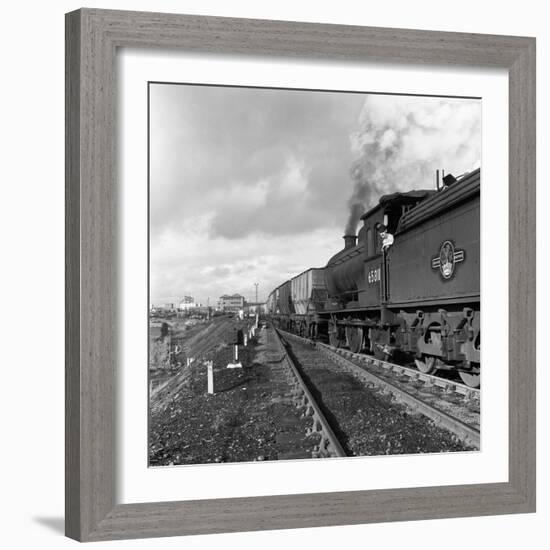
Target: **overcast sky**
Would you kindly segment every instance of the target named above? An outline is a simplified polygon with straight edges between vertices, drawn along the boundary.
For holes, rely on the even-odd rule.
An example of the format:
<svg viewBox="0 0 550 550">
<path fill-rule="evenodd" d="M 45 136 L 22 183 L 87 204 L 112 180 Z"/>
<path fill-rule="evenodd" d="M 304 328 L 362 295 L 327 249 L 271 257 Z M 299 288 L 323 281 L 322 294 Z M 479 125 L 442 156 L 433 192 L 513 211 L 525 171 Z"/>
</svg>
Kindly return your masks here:
<svg viewBox="0 0 550 550">
<path fill-rule="evenodd" d="M 276 285 L 310 267 L 322 267 L 342 246 L 345 226 L 356 227 L 356 213 L 371 207 L 384 192 L 434 187 L 436 167 L 457 175 L 480 165 L 481 137 L 481 103 L 477 100 L 426 98 L 396 96 L 164 84 L 150 84 L 150 264 L 151 304 L 177 302 L 184 294 L 214 305 L 221 294 L 239 293 L 253 300 L 255 282 L 260 283 L 259 296 L 262 301 Z"/>
</svg>

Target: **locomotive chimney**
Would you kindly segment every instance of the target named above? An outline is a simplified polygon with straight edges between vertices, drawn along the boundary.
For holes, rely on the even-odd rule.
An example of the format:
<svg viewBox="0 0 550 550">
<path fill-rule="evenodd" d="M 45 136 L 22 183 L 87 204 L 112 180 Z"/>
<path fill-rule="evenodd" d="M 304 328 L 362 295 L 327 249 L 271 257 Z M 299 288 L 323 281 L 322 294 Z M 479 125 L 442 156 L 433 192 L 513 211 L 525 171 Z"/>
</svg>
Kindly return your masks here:
<svg viewBox="0 0 550 550">
<path fill-rule="evenodd" d="M 345 244 L 344 248 L 347 249 L 356 246 L 357 236 L 355 235 L 346 235 L 343 237 Z"/>
</svg>

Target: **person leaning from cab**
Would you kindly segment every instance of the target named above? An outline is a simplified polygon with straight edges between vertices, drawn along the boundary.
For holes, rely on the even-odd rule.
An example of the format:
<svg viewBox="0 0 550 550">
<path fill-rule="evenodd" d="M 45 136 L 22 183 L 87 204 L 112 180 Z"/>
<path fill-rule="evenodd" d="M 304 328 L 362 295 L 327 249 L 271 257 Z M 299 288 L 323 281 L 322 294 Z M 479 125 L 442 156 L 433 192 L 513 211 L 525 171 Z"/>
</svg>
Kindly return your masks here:
<svg viewBox="0 0 550 550">
<path fill-rule="evenodd" d="M 379 235 L 382 243 L 381 248 L 381 252 L 386 252 L 392 246 L 394 242 L 394 238 L 392 234 L 388 232 L 388 228 L 384 224 L 380 224 L 378 228 Z"/>
</svg>

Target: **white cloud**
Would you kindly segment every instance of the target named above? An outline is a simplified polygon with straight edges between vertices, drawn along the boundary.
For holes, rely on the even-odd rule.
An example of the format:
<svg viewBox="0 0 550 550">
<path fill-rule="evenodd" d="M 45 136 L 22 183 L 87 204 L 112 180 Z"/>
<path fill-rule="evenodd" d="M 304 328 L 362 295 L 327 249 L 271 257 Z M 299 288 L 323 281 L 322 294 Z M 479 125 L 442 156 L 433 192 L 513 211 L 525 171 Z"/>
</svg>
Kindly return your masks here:
<svg viewBox="0 0 550 550">
<path fill-rule="evenodd" d="M 481 155 L 481 104 L 480 100 L 401 96 L 375 96 L 366 96 L 360 117 L 360 127 L 351 140 L 355 156 L 352 171 L 355 186 L 349 202 L 350 212 L 346 233 L 354 231 L 361 213 L 375 205 L 381 195 L 410 189 L 433 188 L 437 168 L 459 175 L 480 165 Z"/>
<path fill-rule="evenodd" d="M 254 282 L 260 282 L 260 297 L 264 298 L 274 288 L 289 278 L 310 267 L 321 267 L 325 265 L 329 257 L 341 247 L 341 239 L 335 226 L 312 231 L 293 239 L 252 235 L 236 243 L 223 238 L 209 239 L 205 247 L 205 240 L 197 236 L 180 243 L 177 234 L 168 235 L 154 247 L 156 251 L 151 253 L 151 262 L 155 267 L 151 274 L 151 297 L 153 303 L 162 303 L 176 300 L 185 294 L 190 294 L 205 304 L 208 296 L 212 305 L 222 293 L 237 292 L 249 298 L 254 297 Z"/>
<path fill-rule="evenodd" d="M 150 266 L 151 302 L 175 301 L 186 293 L 200 301 L 214 303 L 221 294 L 238 292 L 252 299 L 255 281 L 260 283 L 260 298 L 285 280 L 312 266 L 321 267 L 342 245 L 343 228 L 348 212 L 348 202 L 361 213 L 384 192 L 433 185 L 435 167 L 458 173 L 473 168 L 480 158 L 480 103 L 475 101 L 336 93 L 167 85 L 151 86 L 151 168 L 150 209 L 151 227 Z M 354 185 L 359 182 L 364 195 L 351 197 Z"/>
</svg>

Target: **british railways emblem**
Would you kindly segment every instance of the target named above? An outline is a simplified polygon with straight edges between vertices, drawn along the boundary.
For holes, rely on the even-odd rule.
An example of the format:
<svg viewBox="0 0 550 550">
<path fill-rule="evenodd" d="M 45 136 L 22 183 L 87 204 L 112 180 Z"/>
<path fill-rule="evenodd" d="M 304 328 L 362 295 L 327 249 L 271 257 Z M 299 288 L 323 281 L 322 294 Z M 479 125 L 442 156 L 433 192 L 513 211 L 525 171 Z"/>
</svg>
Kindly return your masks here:
<svg viewBox="0 0 550 550">
<path fill-rule="evenodd" d="M 432 269 L 439 269 L 443 278 L 447 280 L 453 277 L 456 263 L 464 261 L 465 257 L 464 250 L 455 250 L 454 244 L 449 240 L 445 240 L 440 247 L 439 255 L 433 258 L 431 262 Z"/>
</svg>

